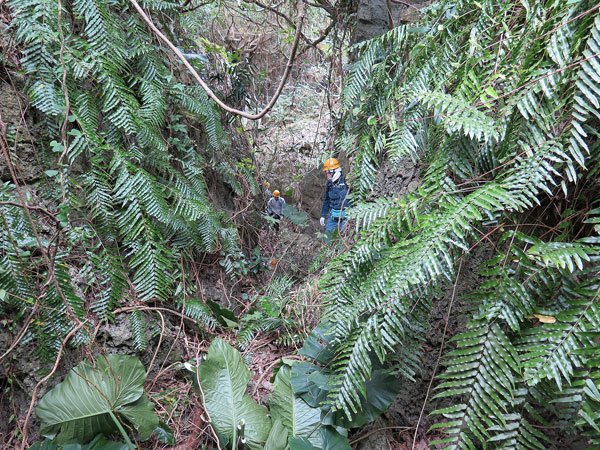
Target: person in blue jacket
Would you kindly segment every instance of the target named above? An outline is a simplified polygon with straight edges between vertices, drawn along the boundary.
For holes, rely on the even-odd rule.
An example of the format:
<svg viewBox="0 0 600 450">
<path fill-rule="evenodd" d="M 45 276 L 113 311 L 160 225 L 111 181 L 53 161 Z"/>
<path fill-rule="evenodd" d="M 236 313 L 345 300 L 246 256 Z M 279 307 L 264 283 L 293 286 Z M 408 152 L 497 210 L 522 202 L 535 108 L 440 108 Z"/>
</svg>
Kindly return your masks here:
<svg viewBox="0 0 600 450">
<path fill-rule="evenodd" d="M 342 173 L 342 169 L 337 159 L 331 158 L 324 162 L 323 171 L 326 172 L 327 180 L 325 191 L 323 195 L 323 204 L 320 216 L 320 225 L 325 227 L 325 232 L 337 229 L 341 232 L 345 230 L 346 222 L 346 209 L 349 205 L 348 195 L 349 193 L 349 188 Z M 324 221 L 328 218 L 327 223 Z"/>
</svg>

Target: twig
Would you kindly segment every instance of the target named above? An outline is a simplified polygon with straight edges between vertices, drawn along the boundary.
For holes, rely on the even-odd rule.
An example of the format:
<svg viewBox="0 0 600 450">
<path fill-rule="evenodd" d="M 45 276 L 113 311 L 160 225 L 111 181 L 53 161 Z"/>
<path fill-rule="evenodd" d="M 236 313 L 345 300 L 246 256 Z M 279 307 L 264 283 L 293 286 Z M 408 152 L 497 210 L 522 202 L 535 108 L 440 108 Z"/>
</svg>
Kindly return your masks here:
<svg viewBox="0 0 600 450">
<path fill-rule="evenodd" d="M 162 342 L 163 336 L 165 332 L 165 322 L 163 314 L 159 311 L 156 311 L 159 316 L 160 316 L 161 320 L 161 333 L 159 337 L 159 341 L 157 345 L 156 349 L 148 367 L 146 374 L 147 378 L 149 374 L 156 358 Z"/>
<path fill-rule="evenodd" d="M 412 450 L 414 450 L 419 427 L 429 396 L 436 373 L 438 367 L 441 359 L 445 341 L 449 320 L 456 295 L 456 290 L 462 267 L 462 259 L 459 264 L 451 298 L 447 314 L 443 333 L 438 355 L 432 374 L 425 397 L 415 429 L 412 446 Z"/>
<path fill-rule="evenodd" d="M 63 340 L 53 367 L 49 374 L 46 375 L 43 379 L 38 382 L 33 391 L 29 408 L 23 426 L 23 433 L 21 450 L 25 450 L 27 443 L 28 426 L 29 422 L 37 396 L 37 393 L 41 385 L 47 381 L 54 374 L 57 369 L 61 359 L 63 350 L 68 340 L 85 325 L 89 321 L 85 320 L 72 329 Z"/>
<path fill-rule="evenodd" d="M 336 22 L 333 15 L 328 11 L 332 20 L 332 21 L 323 32 L 319 38 L 314 41 L 310 41 L 307 37 L 302 34 L 301 37 L 305 42 L 307 46 L 300 50 L 300 54 L 304 53 L 308 48 L 316 48 L 316 45 L 326 39 L 328 35 L 333 28 L 335 26 Z M 248 0 L 252 3 L 264 9 L 272 12 L 278 16 L 283 18 L 292 28 L 297 28 L 293 22 L 289 17 L 278 10 L 277 7 L 284 3 L 282 2 L 274 6 L 270 6 L 263 3 L 259 0 Z"/>
<path fill-rule="evenodd" d="M 268 366 L 264 369 L 263 373 L 256 382 L 252 392 L 252 396 L 256 393 L 260 385 L 264 379 L 270 372 L 276 364 L 280 362 L 283 358 L 290 359 L 302 360 L 304 358 L 298 355 L 291 354 L 289 355 L 279 357 Z"/>
<path fill-rule="evenodd" d="M 183 13 L 186 13 L 191 12 L 212 2 L 210 0 L 198 4 L 194 6 L 187 9 L 182 10 Z M 183 5 L 186 6 L 189 4 L 189 0 Z"/>
<path fill-rule="evenodd" d="M 350 445 L 353 445 L 361 440 L 362 440 L 378 432 L 386 430 L 390 430 L 392 429 L 406 431 L 414 429 L 416 427 L 400 426 L 387 426 L 389 427 L 384 427 L 378 428 L 369 432 L 364 435 L 349 442 Z"/>
<path fill-rule="evenodd" d="M 208 420 L 208 424 L 214 436 L 218 450 L 222 450 L 220 446 L 219 438 L 217 434 L 212 425 L 212 422 L 209 411 L 206 407 L 206 402 L 205 397 L 200 381 L 197 368 L 196 369 L 195 374 L 198 387 L 200 391 L 202 400 L 202 406 L 206 414 Z M 199 347 L 196 353 L 196 360 L 198 360 L 199 354 Z"/>
<path fill-rule="evenodd" d="M 141 310 L 160 311 L 165 311 L 183 318 L 188 320 L 192 322 L 198 326 L 198 322 L 194 319 L 189 317 L 177 311 L 167 308 L 162 307 L 140 306 L 133 306 L 129 307 L 124 307 L 116 309 L 112 314 L 116 314 L 121 312 L 132 311 L 137 309 Z"/>
<path fill-rule="evenodd" d="M 412 8 L 419 12 L 420 12 L 420 9 L 411 4 L 401 0 L 389 0 L 393 3 L 400 4 L 407 7 Z"/>
<path fill-rule="evenodd" d="M 65 48 L 64 43 L 65 40 L 62 28 L 62 9 L 63 9 L 61 0 L 58 0 L 58 23 L 57 23 L 60 40 L 60 46 L 61 44 L 59 55 L 63 71 L 62 78 L 62 84 L 65 101 L 65 116 L 60 131 L 61 139 L 64 149 L 59 158 L 58 163 L 60 174 L 60 181 L 63 203 L 65 202 L 66 193 L 64 183 L 64 170 L 60 170 L 61 164 L 68 151 L 67 131 L 66 131 L 69 121 L 70 101 L 67 86 L 67 70 L 64 58 L 64 52 Z"/>
<path fill-rule="evenodd" d="M 176 335 L 166 355 L 162 364 L 158 371 L 157 375 L 154 379 L 151 386 L 151 391 L 154 386 L 158 378 L 162 372 L 165 365 L 172 351 L 178 340 L 181 333 L 184 328 L 184 318 L 183 314 L 180 318 L 180 324 Z M 182 277 L 183 289 L 183 300 L 182 311 L 186 311 L 186 294 L 184 262 L 183 261 L 183 254 L 180 254 L 180 260 Z"/>
<path fill-rule="evenodd" d="M 182 363 L 179 361 L 177 361 L 173 363 L 164 368 L 162 367 L 155 377 L 154 376 L 153 382 L 148 390 L 150 392 L 152 392 L 155 384 L 161 376 L 174 367 Z"/>
<path fill-rule="evenodd" d="M 31 210 L 39 211 L 45 214 L 49 217 L 56 223 L 60 223 L 60 220 L 56 218 L 56 216 L 42 207 L 36 206 L 24 205 L 16 202 L 8 201 L 0 201 L 0 205 L 7 205 L 19 207 L 24 208 Z"/>
<path fill-rule="evenodd" d="M 304 0 L 299 0 L 297 5 L 298 13 L 298 25 L 296 29 L 295 37 L 285 70 L 279 85 L 273 97 L 264 109 L 256 114 L 251 114 L 231 107 L 223 103 L 202 79 L 197 72 L 185 58 L 177 48 L 153 23 L 149 17 L 140 6 L 136 0 L 129 0 L 132 4 L 144 21 L 149 27 L 175 54 L 192 74 L 211 99 L 216 102 L 218 106 L 230 113 L 239 115 L 251 120 L 256 120 L 262 118 L 266 113 L 272 109 L 283 89 L 292 68 L 297 50 L 305 15 Z"/>
<path fill-rule="evenodd" d="M 44 261 L 48 269 L 48 277 L 53 283 L 64 304 L 69 317 L 73 319 L 76 323 L 81 324 L 80 320 L 73 312 L 71 306 L 66 298 L 62 289 L 56 278 L 53 264 L 49 261 L 47 250 L 43 245 L 40 237 L 30 212 L 29 208 L 26 207 L 26 201 L 23 193 L 20 187 L 13 165 L 9 156 L 6 138 L 7 126 L 2 120 L 0 113 L 0 149 L 4 156 L 12 179 L 20 201 L 23 206 L 28 221 L 32 228 L 33 233 L 37 242 Z"/>
<path fill-rule="evenodd" d="M 391 30 L 395 27 L 392 12 L 392 2 L 391 0 L 387 0 L 386 3 L 388 18 L 388 29 Z"/>
<path fill-rule="evenodd" d="M 8 356 L 12 351 L 15 348 L 25 335 L 28 328 L 31 323 L 31 319 L 37 310 L 39 304 L 36 302 L 33 307 L 31 312 L 27 318 L 25 324 L 20 331 L 17 336 L 17 337 L 5 353 L 0 356 L 0 362 L 2 362 L 6 356 Z"/>
</svg>

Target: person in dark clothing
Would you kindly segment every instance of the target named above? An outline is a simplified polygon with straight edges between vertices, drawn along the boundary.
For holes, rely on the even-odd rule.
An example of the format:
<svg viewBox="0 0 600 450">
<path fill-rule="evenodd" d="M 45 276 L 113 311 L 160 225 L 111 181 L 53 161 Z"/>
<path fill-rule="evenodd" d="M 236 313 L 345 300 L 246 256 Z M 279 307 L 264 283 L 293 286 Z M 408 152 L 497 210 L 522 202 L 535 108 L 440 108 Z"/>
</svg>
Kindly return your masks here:
<svg viewBox="0 0 600 450">
<path fill-rule="evenodd" d="M 346 210 L 349 205 L 348 195 L 349 193 L 349 188 L 342 173 L 342 169 L 337 159 L 331 158 L 326 160 L 323 166 L 323 171 L 326 172 L 327 180 L 325 191 L 323 195 L 323 204 L 320 217 L 320 225 L 325 227 L 326 232 L 336 229 L 341 232 L 345 230 L 346 222 Z"/>
</svg>

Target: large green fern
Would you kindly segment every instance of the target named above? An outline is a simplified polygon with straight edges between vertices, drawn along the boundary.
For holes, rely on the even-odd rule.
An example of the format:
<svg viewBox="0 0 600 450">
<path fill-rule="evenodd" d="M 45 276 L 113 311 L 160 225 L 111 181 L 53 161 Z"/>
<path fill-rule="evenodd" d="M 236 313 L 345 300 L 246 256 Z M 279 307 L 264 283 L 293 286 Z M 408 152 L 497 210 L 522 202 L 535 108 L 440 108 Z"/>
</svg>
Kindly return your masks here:
<svg viewBox="0 0 600 450">
<path fill-rule="evenodd" d="M 43 215 L 32 214 L 33 224 L 19 207 L 1 206 L 0 291 L 6 293 L 0 300 L 1 309 L 32 309 L 37 301 L 39 319 L 31 329 L 31 335 L 43 339 L 39 352 L 51 357 L 75 322 L 91 311 L 102 321 L 110 317 L 112 310 L 130 300 L 161 301 L 172 299 L 184 266 L 202 258 L 205 253 L 240 254 L 239 238 L 226 213 L 212 205 L 204 177 L 207 170 L 220 174 L 238 194 L 244 194 L 240 178 L 254 178 L 252 173 L 241 173 L 234 164 L 221 167 L 230 146 L 218 114 L 203 90 L 183 82 L 127 1 L 99 0 L 56 1 L 52 0 L 11 0 L 8 5 L 14 13 L 11 27 L 19 44 L 31 104 L 41 113 L 43 138 L 38 150 L 51 183 L 45 195 L 59 199 L 59 207 L 57 229 L 47 230 Z M 182 12 L 179 3 L 163 1 L 144 1 L 142 6 L 178 21 Z M 145 345 L 141 319 L 136 313 L 131 314 L 139 349 Z M 42 250 L 57 256 L 44 260 L 39 256 L 39 243 L 32 241 L 32 226 L 42 233 Z M 12 184 L 4 186 L 0 194 L 5 201 L 20 202 Z M 188 303 L 185 310 L 203 321 L 199 307 Z M 82 293 L 73 288 L 76 283 L 86 286 L 86 304 Z M 188 282 L 186 295 L 195 295 L 193 284 Z M 76 272 L 85 273 L 76 281 L 71 278 Z"/>
<path fill-rule="evenodd" d="M 533 405 L 551 401 L 575 404 L 565 422 L 592 434 L 598 432 L 597 397 L 599 382 L 595 366 L 598 356 L 600 240 L 594 218 L 597 213 L 587 201 L 600 194 L 598 179 L 600 117 L 597 112 L 600 95 L 600 13 L 593 1 L 503 2 L 462 0 L 433 2 L 419 26 L 403 26 L 355 47 L 358 57 L 350 68 L 343 98 L 346 115 L 337 147 L 354 157 L 355 207 L 349 212 L 356 225 L 357 244 L 333 261 L 319 284 L 326 293 L 326 318 L 334 323 L 336 387 L 330 391 L 329 402 L 351 416 L 358 406 L 358 394 L 371 373 L 374 359 L 394 359 L 403 375 L 410 375 L 434 300 L 444 282 L 455 281 L 457 266 L 485 236 L 499 249 L 497 255 L 482 267 L 483 282 L 471 296 L 468 330 L 452 339 L 437 397 L 450 397 L 453 406 L 437 411 L 448 420 L 437 425 L 449 435 L 444 441 L 449 448 L 475 448 L 481 444 L 506 448 L 544 448 L 544 437 L 533 425 L 540 417 Z M 421 163 L 420 189 L 401 198 L 385 197 L 369 201 L 378 169 L 408 157 Z M 570 400 L 558 393 L 572 387 L 580 392 Z"/>
</svg>

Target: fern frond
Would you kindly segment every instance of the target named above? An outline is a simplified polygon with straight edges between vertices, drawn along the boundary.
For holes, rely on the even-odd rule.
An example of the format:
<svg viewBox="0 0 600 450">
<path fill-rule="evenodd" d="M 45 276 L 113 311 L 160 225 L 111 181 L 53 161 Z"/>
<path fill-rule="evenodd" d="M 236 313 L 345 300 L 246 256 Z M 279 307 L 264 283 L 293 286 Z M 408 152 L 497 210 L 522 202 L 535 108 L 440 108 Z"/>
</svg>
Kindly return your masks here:
<svg viewBox="0 0 600 450">
<path fill-rule="evenodd" d="M 524 380 L 530 384 L 535 384 L 544 378 L 551 378 L 560 389 L 563 384 L 563 379 L 568 384 L 575 369 L 582 366 L 586 359 L 572 351 L 575 349 L 585 349 L 597 347 L 593 337 L 600 324 L 600 304 L 593 298 L 569 302 L 568 308 L 558 314 L 555 323 L 549 323 L 542 326 L 523 331 L 521 337 L 515 342 L 519 347 L 521 362 L 524 369 Z"/>
<path fill-rule="evenodd" d="M 590 434 L 592 438 L 592 443 L 596 445 L 600 444 L 600 374 L 596 371 L 593 376 L 585 381 L 585 386 L 583 390 L 584 397 L 579 414 L 579 418 L 577 425 L 587 428 L 591 430 Z"/>
<path fill-rule="evenodd" d="M 73 11 L 76 17 L 81 18 L 85 21 L 85 31 L 90 45 L 96 52 L 103 53 L 107 51 L 109 41 L 111 37 L 105 24 L 108 19 L 108 15 L 104 5 L 93 0 L 73 0 Z"/>
<path fill-rule="evenodd" d="M 127 289 L 127 277 L 125 265 L 120 255 L 113 248 L 100 248 L 97 252 L 90 252 L 89 258 L 97 272 L 96 279 L 98 290 L 90 309 L 99 316 L 100 320 L 105 320 L 109 318 L 112 310 L 121 305 Z"/>
<path fill-rule="evenodd" d="M 585 130 L 587 121 L 593 116 L 599 119 L 600 101 L 600 61 L 600 16 L 596 16 L 583 55 L 585 58 L 580 67 L 576 83 L 577 91 L 574 97 L 573 112 L 573 119 L 571 123 L 571 137 L 568 149 L 574 160 L 584 167 L 584 157 L 582 151 L 589 154 L 589 149 L 587 141 L 588 135 Z"/>
<path fill-rule="evenodd" d="M 143 21 L 125 5 L 111 0 L 76 0 L 62 3 L 50 0 L 11 0 L 11 28 L 20 47 L 30 103 L 41 115 L 42 142 L 38 146 L 40 161 L 62 174 L 60 211 L 48 211 L 59 216 L 59 257 L 60 264 L 47 268 L 38 255 L 41 250 L 28 227 L 38 227 L 42 246 L 50 249 L 48 225 L 33 214 L 33 226 L 23 219 L 21 210 L 2 206 L 0 220 L 0 293 L 2 310 L 26 312 L 36 300 L 41 308 L 29 338 L 39 340 L 39 354 L 50 359 L 77 319 L 91 312 L 105 322 L 128 294 L 143 301 L 154 299 L 169 301 L 175 296 L 173 280 L 179 276 L 176 261 L 194 259 L 203 253 L 221 251 L 232 259 L 241 255 L 238 232 L 226 213 L 212 203 L 206 186 L 205 171 L 215 172 L 241 195 L 257 187 L 252 171 L 228 163 L 230 142 L 222 126 L 220 115 L 201 87 L 184 85 L 159 47 L 155 46 Z M 80 261 L 83 256 L 86 305 L 76 292 L 63 261 Z M 181 7 L 175 1 L 142 1 L 143 7 L 168 14 L 175 24 L 181 17 Z M 187 311 L 210 326 L 215 323 L 194 304 Z M 1 200 L 15 201 L 14 187 L 0 189 Z M 82 330 L 74 339 L 77 344 L 90 338 Z M 135 345 L 144 347 L 140 333 Z M 132 316 L 133 325 L 139 326 L 139 317 Z"/>
<path fill-rule="evenodd" d="M 533 416 L 537 415 L 527 403 L 527 397 L 528 389 L 521 387 L 514 390 L 515 397 L 513 407 L 514 412 L 504 415 L 504 424 L 491 427 L 488 429 L 493 435 L 489 441 L 494 447 L 505 449 L 543 450 L 547 448 L 550 440 L 540 431 L 531 424 L 524 416 L 524 414 L 533 412 Z"/>
<path fill-rule="evenodd" d="M 598 162 L 597 69 L 597 58 L 590 48 L 598 46 L 598 12 L 585 1 L 551 6 L 537 2 L 524 7 L 516 2 L 469 1 L 436 3 L 417 29 L 401 29 L 356 46 L 358 59 L 352 66 L 343 104 L 346 114 L 336 147 L 353 156 L 353 184 L 361 187 L 352 216 L 357 222 L 357 244 L 333 260 L 318 284 L 325 294 L 325 318 L 334 322 L 335 369 L 338 388 L 330 390 L 329 403 L 350 415 L 357 406 L 356 396 L 372 368 L 369 356 L 388 357 L 399 348 L 412 349 L 426 328 L 424 319 L 440 286 L 456 278 L 456 266 L 485 238 L 500 250 L 482 272 L 485 279 L 471 297 L 471 308 L 461 312 L 478 324 L 502 342 L 493 358 L 511 360 L 505 374 L 489 354 L 480 371 L 442 385 L 463 405 L 445 412 L 451 421 L 449 442 L 455 447 L 474 448 L 480 445 L 541 448 L 545 444 L 526 414 L 539 385 L 546 382 L 558 388 L 567 386 L 588 359 L 577 351 L 595 351 L 589 336 L 597 322 L 595 301 L 589 281 L 598 271 L 597 237 L 576 238 L 569 233 L 578 226 L 561 216 L 560 224 L 520 224 L 563 197 L 577 203 L 586 195 L 595 195 L 597 185 L 582 168 Z M 401 198 L 369 201 L 377 172 L 385 167 L 385 176 L 394 176 L 394 160 L 410 157 L 421 167 L 418 190 Z M 452 358 L 447 375 L 461 368 L 461 358 L 475 357 L 476 351 Z M 417 351 L 406 351 L 404 359 L 415 361 Z M 517 384 L 522 408 L 513 398 Z M 574 150 L 572 140 L 589 150 Z M 509 356 L 499 354 L 502 348 L 510 349 Z M 461 398 L 474 399 L 475 404 L 462 402 Z M 384 44 L 397 38 L 398 46 Z M 578 230 L 584 236 L 590 227 Z"/>
<path fill-rule="evenodd" d="M 447 448 L 463 448 L 472 446 L 473 435 L 481 442 L 487 442 L 490 437 L 489 430 L 505 428 L 507 424 L 506 408 L 513 403 L 515 385 L 519 368 L 518 355 L 510 341 L 498 326 L 479 325 L 471 327 L 469 331 L 460 334 L 452 339 L 457 343 L 457 349 L 446 354 L 450 359 L 444 363 L 449 366 L 442 378 L 448 380 L 436 387 L 444 390 L 433 398 L 464 395 L 466 400 L 453 406 L 434 412 L 450 419 L 445 432 L 451 436 L 447 441 L 453 443 Z"/>
<path fill-rule="evenodd" d="M 153 299 L 166 300 L 173 282 L 171 275 L 172 265 L 172 258 L 171 253 L 165 246 L 160 244 L 154 239 L 144 243 L 135 242 L 130 244 L 130 251 L 126 256 L 131 257 L 130 266 L 134 272 L 133 281 L 141 300 L 145 301 Z"/>
<path fill-rule="evenodd" d="M 185 305 L 182 300 L 177 301 L 178 306 L 181 308 L 182 313 L 189 317 L 198 321 L 202 325 L 206 327 L 210 330 L 214 330 L 216 326 L 217 322 L 211 309 L 201 299 L 189 298 L 185 300 Z"/>
<path fill-rule="evenodd" d="M 471 106 L 468 102 L 445 93 L 432 91 L 423 91 L 417 94 L 417 99 L 435 111 L 437 115 L 442 117 L 442 124 L 449 134 L 457 132 L 461 132 L 472 139 L 485 141 L 498 139 L 498 133 L 493 119 L 477 109 Z"/>
<path fill-rule="evenodd" d="M 376 45 L 371 45 L 357 62 L 351 65 L 346 84 L 344 100 L 344 105 L 348 108 L 352 108 L 355 102 L 364 91 L 366 86 L 371 80 L 371 74 L 376 61 L 377 53 L 382 50 Z"/>
<path fill-rule="evenodd" d="M 146 323 L 139 310 L 133 310 L 129 315 L 129 322 L 130 326 L 133 336 L 134 344 L 134 348 L 138 351 L 142 351 L 146 348 L 148 341 L 146 335 Z"/>
</svg>

